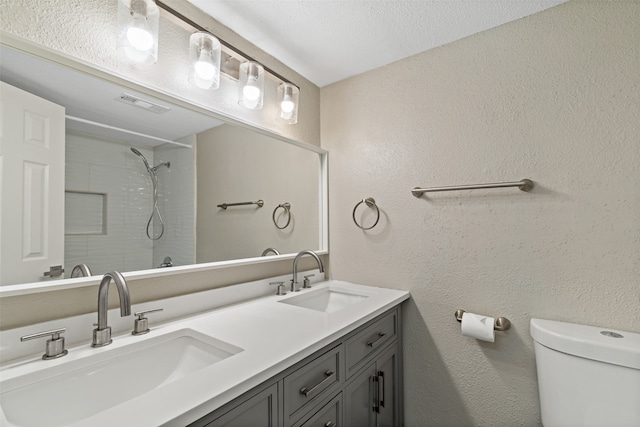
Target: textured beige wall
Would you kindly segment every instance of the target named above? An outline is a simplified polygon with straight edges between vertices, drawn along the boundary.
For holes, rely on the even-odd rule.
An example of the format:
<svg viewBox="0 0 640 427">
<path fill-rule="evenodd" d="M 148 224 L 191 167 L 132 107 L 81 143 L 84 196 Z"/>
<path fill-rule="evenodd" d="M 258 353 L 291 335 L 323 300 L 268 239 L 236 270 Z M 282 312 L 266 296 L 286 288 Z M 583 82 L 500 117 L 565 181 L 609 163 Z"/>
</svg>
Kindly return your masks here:
<svg viewBox="0 0 640 427">
<path fill-rule="evenodd" d="M 320 248 L 318 224 L 320 207 L 319 155 L 311 151 L 231 125 L 221 125 L 197 135 L 197 193 L 204 196 L 197 199 L 197 239 L 196 246 L 197 262 L 210 262 L 260 256 L 264 250 L 271 247 L 277 249 L 281 254 L 294 253 L 304 249 L 316 250 Z M 275 228 L 272 216 L 277 206 L 287 201 L 291 206 L 290 224 L 282 229 Z M 223 210 L 217 206 L 221 203 L 233 203 L 260 199 L 264 201 L 262 209 L 255 206 L 233 207 Z M 281 228 L 286 224 L 287 218 L 281 207 L 275 215 Z M 238 179 L 238 173 L 242 173 L 242 179 Z"/>
<path fill-rule="evenodd" d="M 182 99 L 235 120 L 249 123 L 293 139 L 320 146 L 319 90 L 316 86 L 220 24 L 183 0 L 165 0 L 167 4 L 270 68 L 296 83 L 301 89 L 298 125 L 287 125 L 276 122 L 276 103 L 265 100 L 264 110 L 253 111 L 242 108 L 236 102 L 237 90 L 235 84 L 222 76 L 220 89 L 212 93 L 192 88 L 187 81 L 188 39 L 193 30 L 161 11 L 160 26 L 159 61 L 147 70 L 140 70 L 118 61 L 115 49 L 117 35 L 115 31 L 117 2 L 113 0 L 2 0 L 0 4 L 0 28 L 12 34 L 40 44 L 130 80 L 176 96 Z M 130 280 L 133 304 L 246 281 L 284 274 L 292 270 L 291 261 L 279 261 L 254 266 L 225 268 L 214 271 L 176 275 L 153 279 Z M 97 286 L 75 291 L 50 292 L 27 296 L 0 299 L 0 329 L 7 329 L 52 319 L 91 312 L 96 310 Z M 274 94 L 277 82 L 269 81 L 266 88 Z M 312 263 L 304 259 L 304 267 L 314 268 Z M 112 307 L 117 298 L 112 291 Z"/>
<path fill-rule="evenodd" d="M 528 330 L 532 316 L 640 332 L 640 78 L 640 2 L 572 2 L 321 89 L 322 146 L 331 152 L 330 189 L 330 243 L 333 278 L 409 290 L 413 296 L 405 315 L 405 418 L 407 426 L 531 426 L 540 423 L 533 345 Z M 463 337 L 453 314 L 457 308 L 512 319 L 513 327 L 492 344 Z M 413 187 L 520 180 L 532 178 L 537 184 L 531 194 L 509 189 L 434 194 L 418 200 L 409 193 Z M 351 211 L 357 201 L 371 195 L 383 211 L 380 226 L 364 233 L 351 222 Z"/>
</svg>

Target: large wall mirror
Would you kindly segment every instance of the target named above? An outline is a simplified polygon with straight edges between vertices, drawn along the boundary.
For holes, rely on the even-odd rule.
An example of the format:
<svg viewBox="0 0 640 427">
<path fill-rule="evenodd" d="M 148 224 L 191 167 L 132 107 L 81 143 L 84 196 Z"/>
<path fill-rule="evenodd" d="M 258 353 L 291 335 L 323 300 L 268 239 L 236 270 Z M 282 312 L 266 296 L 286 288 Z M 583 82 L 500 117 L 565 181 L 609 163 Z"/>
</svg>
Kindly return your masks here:
<svg viewBox="0 0 640 427">
<path fill-rule="evenodd" d="M 162 274 L 195 265 L 217 265 L 242 260 L 259 262 L 289 255 L 304 249 L 326 252 L 326 152 L 311 145 L 290 140 L 236 123 L 229 123 L 180 99 L 169 103 L 167 94 L 154 95 L 152 90 L 137 91 L 133 83 L 122 88 L 120 78 L 102 78 L 103 72 L 89 73 L 86 66 L 74 67 L 72 60 L 52 61 L 3 44 L 0 59 L 2 87 L 2 143 L 1 264 L 0 283 L 3 287 L 37 283 L 68 283 L 75 266 L 86 265 L 95 277 L 112 270 L 142 272 L 146 275 Z M 60 106 L 61 110 L 38 110 L 40 100 Z M 43 144 L 49 153 L 40 158 L 28 150 Z"/>
</svg>

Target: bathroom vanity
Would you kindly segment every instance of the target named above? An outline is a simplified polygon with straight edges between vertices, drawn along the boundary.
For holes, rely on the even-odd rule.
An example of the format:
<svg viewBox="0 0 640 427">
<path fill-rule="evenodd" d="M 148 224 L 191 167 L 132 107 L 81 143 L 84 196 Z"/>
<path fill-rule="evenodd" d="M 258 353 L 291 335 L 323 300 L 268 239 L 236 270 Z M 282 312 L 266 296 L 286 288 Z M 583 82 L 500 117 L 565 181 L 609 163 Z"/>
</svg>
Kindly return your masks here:
<svg viewBox="0 0 640 427">
<path fill-rule="evenodd" d="M 334 281 L 314 283 L 312 288 L 275 296 L 276 288 L 263 281 L 250 287 L 269 293 L 224 305 L 225 294 L 238 298 L 245 284 L 154 302 L 165 310 L 152 314 L 149 321 L 151 332 L 142 336 L 131 335 L 132 316 L 121 318 L 112 309 L 108 320 L 114 327 L 113 344 L 99 348 L 90 348 L 90 340 L 70 346 L 66 356 L 53 360 L 40 360 L 42 351 L 4 363 L 0 372 L 0 424 L 9 426 L 54 425 L 99 426 L 121 425 L 212 426 L 224 425 L 307 426 L 402 424 L 401 396 L 402 356 L 401 303 L 410 297 L 407 292 Z M 200 300 L 218 301 L 223 306 L 186 315 L 179 310 Z M 16 331 L 2 331 L 3 345 L 20 346 L 17 333 L 34 333 L 42 324 Z M 79 328 L 79 319 L 60 319 L 69 330 Z M 82 317 L 81 325 L 90 334 L 92 318 Z M 131 307 L 136 312 L 150 308 L 143 305 Z M 179 318 L 161 318 L 174 312 Z"/>
<path fill-rule="evenodd" d="M 224 406 L 192 424 L 193 427 L 234 425 L 253 426 L 372 426 L 381 425 L 402 426 L 400 409 L 401 383 L 401 349 L 400 306 L 396 306 L 352 332 L 334 341 L 322 349 Z"/>
</svg>

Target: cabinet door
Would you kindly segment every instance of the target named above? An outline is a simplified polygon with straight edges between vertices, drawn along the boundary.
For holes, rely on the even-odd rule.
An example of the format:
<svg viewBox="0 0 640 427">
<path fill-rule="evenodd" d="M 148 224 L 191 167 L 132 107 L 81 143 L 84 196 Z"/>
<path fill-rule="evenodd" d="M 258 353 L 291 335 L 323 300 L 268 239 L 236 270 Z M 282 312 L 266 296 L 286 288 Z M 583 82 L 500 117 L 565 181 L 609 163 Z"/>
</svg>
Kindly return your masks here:
<svg viewBox="0 0 640 427">
<path fill-rule="evenodd" d="M 278 411 L 277 384 L 273 384 L 272 386 L 245 401 L 233 409 L 206 425 L 208 427 L 249 427 L 274 427 L 278 426 Z"/>
<path fill-rule="evenodd" d="M 377 418 L 377 427 L 392 427 L 400 425 L 399 418 L 399 367 L 397 346 L 393 346 L 376 360 L 377 376 L 377 382 L 373 385 L 378 387 L 377 398 L 377 405 L 378 409 Z"/>
<path fill-rule="evenodd" d="M 375 398 L 374 379 L 377 373 L 375 363 L 373 363 L 359 374 L 355 376 L 345 388 L 344 426 L 355 427 L 375 427 L 376 423 L 376 412 L 374 412 Z"/>
</svg>

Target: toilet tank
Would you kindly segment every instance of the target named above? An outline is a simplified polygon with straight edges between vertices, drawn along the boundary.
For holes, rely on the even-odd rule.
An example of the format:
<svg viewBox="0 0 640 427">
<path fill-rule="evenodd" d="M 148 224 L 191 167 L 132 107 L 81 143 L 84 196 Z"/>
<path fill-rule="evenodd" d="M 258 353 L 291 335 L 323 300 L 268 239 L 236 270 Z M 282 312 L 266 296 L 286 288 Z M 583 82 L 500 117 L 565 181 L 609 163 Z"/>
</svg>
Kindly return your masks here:
<svg viewBox="0 0 640 427">
<path fill-rule="evenodd" d="M 590 326 L 539 319 L 531 319 L 530 332 L 534 342 L 542 420 L 544 427 L 568 426 L 601 427 L 640 427 L 640 334 Z"/>
</svg>

